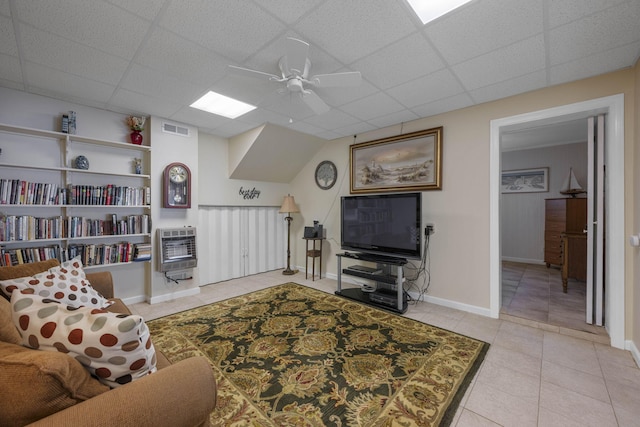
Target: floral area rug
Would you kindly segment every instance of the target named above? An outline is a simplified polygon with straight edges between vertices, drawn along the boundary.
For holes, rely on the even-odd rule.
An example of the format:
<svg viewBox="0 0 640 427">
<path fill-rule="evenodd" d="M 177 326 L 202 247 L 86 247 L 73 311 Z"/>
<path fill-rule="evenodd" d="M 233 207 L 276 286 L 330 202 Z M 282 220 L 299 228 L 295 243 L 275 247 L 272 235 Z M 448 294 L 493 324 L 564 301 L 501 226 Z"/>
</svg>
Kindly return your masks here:
<svg viewBox="0 0 640 427">
<path fill-rule="evenodd" d="M 173 362 L 202 354 L 210 360 L 218 383 L 218 402 L 210 420 L 214 426 L 364 426 L 436 426 L 449 424 L 466 389 L 486 354 L 490 344 L 294 283 L 288 283 L 147 322 L 155 345 Z"/>
</svg>

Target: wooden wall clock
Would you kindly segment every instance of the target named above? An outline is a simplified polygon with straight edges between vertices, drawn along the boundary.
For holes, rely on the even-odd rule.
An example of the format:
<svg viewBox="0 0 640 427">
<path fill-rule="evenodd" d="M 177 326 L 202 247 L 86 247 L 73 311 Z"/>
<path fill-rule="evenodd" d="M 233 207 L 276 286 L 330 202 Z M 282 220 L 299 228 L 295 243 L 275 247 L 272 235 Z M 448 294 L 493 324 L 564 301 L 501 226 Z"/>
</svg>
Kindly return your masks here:
<svg viewBox="0 0 640 427">
<path fill-rule="evenodd" d="M 191 171 L 184 163 L 175 162 L 165 166 L 163 177 L 163 207 L 168 208 L 191 208 Z"/>
</svg>

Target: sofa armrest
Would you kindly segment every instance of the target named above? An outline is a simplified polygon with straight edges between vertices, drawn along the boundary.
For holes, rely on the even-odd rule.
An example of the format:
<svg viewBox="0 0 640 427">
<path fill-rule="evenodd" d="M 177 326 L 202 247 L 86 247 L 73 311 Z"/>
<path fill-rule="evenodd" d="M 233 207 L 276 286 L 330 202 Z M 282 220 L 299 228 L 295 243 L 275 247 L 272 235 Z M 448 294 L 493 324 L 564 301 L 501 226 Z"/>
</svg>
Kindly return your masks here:
<svg viewBox="0 0 640 427">
<path fill-rule="evenodd" d="M 116 388 L 30 424 L 30 426 L 87 426 L 91 427 L 132 426 L 138 427 L 175 426 L 208 426 L 210 413 L 215 409 L 217 388 L 214 376 L 206 357 L 193 357 L 174 364 L 129 384 Z"/>
<path fill-rule="evenodd" d="M 98 272 L 86 273 L 86 277 L 90 282 L 92 287 L 96 290 L 103 296 L 108 299 L 110 298 L 114 298 L 114 294 L 113 281 L 112 277 L 111 272 L 107 271 Z"/>
</svg>

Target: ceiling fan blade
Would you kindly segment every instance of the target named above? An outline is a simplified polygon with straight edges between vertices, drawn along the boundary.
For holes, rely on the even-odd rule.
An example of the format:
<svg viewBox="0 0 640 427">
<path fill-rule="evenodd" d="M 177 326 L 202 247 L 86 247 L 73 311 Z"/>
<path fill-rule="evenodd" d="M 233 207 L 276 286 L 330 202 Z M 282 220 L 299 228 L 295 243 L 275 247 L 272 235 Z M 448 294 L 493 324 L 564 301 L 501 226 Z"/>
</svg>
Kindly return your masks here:
<svg viewBox="0 0 640 427">
<path fill-rule="evenodd" d="M 238 67 L 233 65 L 229 65 L 229 68 L 233 69 L 235 73 L 249 77 L 258 78 L 275 81 L 282 81 L 281 77 L 276 75 L 264 72 L 241 67 Z"/>
<path fill-rule="evenodd" d="M 303 101 L 308 106 L 317 114 L 322 114 L 328 112 L 330 109 L 328 105 L 314 92 L 311 90 L 305 90 L 299 93 Z"/>
<path fill-rule="evenodd" d="M 361 72 L 344 72 L 342 73 L 321 74 L 310 77 L 309 82 L 313 85 L 319 87 L 347 87 L 360 85 L 361 81 Z"/>
<path fill-rule="evenodd" d="M 307 66 L 307 61 L 309 46 L 309 44 L 301 40 L 291 37 L 287 37 L 286 53 L 281 62 L 281 68 L 287 77 L 291 74 L 302 76 Z"/>
</svg>

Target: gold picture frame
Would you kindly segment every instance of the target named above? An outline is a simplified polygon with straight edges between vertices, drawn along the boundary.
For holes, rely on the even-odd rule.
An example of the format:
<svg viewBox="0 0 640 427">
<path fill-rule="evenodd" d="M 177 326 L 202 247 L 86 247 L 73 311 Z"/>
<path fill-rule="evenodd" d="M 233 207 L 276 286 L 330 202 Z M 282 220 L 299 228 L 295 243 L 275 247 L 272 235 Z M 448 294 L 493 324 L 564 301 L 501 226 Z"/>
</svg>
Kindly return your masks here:
<svg viewBox="0 0 640 427">
<path fill-rule="evenodd" d="M 350 190 L 352 194 L 376 192 L 442 190 L 442 160 L 443 126 L 411 133 L 350 145 Z"/>
</svg>

